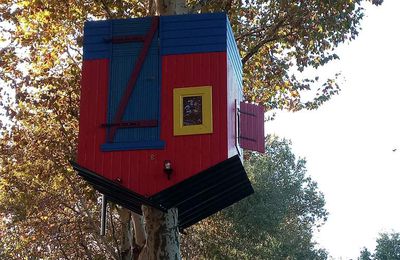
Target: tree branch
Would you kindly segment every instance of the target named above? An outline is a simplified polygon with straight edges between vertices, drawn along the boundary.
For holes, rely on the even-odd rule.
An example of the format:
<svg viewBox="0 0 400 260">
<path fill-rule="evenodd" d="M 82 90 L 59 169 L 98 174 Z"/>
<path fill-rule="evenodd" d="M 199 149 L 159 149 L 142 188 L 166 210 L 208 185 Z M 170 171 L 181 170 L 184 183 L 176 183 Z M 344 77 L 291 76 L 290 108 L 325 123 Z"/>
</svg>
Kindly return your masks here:
<svg viewBox="0 0 400 260">
<path fill-rule="evenodd" d="M 67 254 L 63 248 L 63 246 L 60 239 L 60 235 L 59 234 L 61 233 L 60 229 L 61 231 L 61 226 L 64 224 L 62 223 L 58 225 L 58 233 L 56 235 L 56 239 L 59 245 L 59 246 L 64 258 L 67 260 L 69 260 L 69 256 L 68 258 Z"/>
<path fill-rule="evenodd" d="M 149 16 L 154 15 L 154 0 L 149 0 L 147 13 Z"/>
<path fill-rule="evenodd" d="M 258 52 L 261 47 L 262 47 L 267 43 L 275 41 L 279 39 L 279 37 L 275 37 L 271 38 L 267 38 L 261 41 L 255 46 L 242 58 L 242 61 L 243 67 L 247 61 Z"/>
<path fill-rule="evenodd" d="M 226 13 L 229 13 L 230 9 L 231 11 L 233 0 L 227 0 L 227 1 L 224 8 Z"/>
<path fill-rule="evenodd" d="M 79 238 L 80 240 L 78 244 L 83 248 L 85 253 L 89 260 L 93 260 L 93 259 L 89 250 L 87 246 L 83 243 L 82 239 L 84 236 L 81 226 L 80 221 L 77 222 L 80 234 Z"/>
<path fill-rule="evenodd" d="M 270 34 L 268 34 L 272 36 L 270 37 L 266 37 L 253 47 L 248 52 L 242 59 L 242 63 L 243 65 L 254 55 L 267 43 L 275 41 L 279 39 L 280 38 L 276 35 L 278 30 L 281 28 L 284 23 L 286 19 L 284 18 L 282 19 L 280 19 L 274 26 Z"/>
<path fill-rule="evenodd" d="M 112 229 L 112 235 L 113 241 L 117 250 L 117 255 L 118 253 L 119 258 L 121 258 L 121 253 L 119 249 L 119 245 L 116 237 L 115 231 L 115 227 L 113 217 L 113 213 L 111 209 L 111 206 L 110 208 L 110 221 Z"/>
<path fill-rule="evenodd" d="M 69 49 L 75 50 L 70 46 L 67 46 L 66 48 L 66 52 L 67 54 L 76 66 L 78 66 L 78 67 L 82 65 L 77 61 L 75 59 L 71 53 L 70 53 Z M 82 56 L 82 55 L 79 51 L 78 53 Z"/>
<path fill-rule="evenodd" d="M 113 19 L 114 17 L 106 2 L 104 1 L 106 0 L 99 0 L 100 2 L 103 6 L 103 8 L 107 14 L 107 15 L 109 19 Z"/>
<path fill-rule="evenodd" d="M 249 36 L 256 33 L 259 33 L 267 29 L 266 27 L 261 27 L 259 28 L 254 28 L 251 30 L 236 37 L 235 40 L 238 41 L 244 38 L 245 37 Z"/>
<path fill-rule="evenodd" d="M 81 195 L 80 197 L 81 192 L 76 189 L 75 184 L 68 175 L 64 175 L 66 179 L 70 186 L 77 195 L 78 201 L 81 203 L 77 203 L 76 206 L 79 210 L 81 212 L 76 215 L 80 216 L 83 213 L 87 216 L 88 222 L 91 227 L 93 230 L 92 234 L 97 243 L 104 245 L 107 250 L 111 253 L 114 258 L 115 259 L 119 259 L 119 257 L 108 243 L 105 239 L 105 238 L 99 235 L 99 232 L 96 232 L 96 226 L 93 218 L 91 215 L 90 211 L 87 206 L 85 201 L 83 199 Z M 81 208 L 82 205 L 83 211 Z"/>
</svg>

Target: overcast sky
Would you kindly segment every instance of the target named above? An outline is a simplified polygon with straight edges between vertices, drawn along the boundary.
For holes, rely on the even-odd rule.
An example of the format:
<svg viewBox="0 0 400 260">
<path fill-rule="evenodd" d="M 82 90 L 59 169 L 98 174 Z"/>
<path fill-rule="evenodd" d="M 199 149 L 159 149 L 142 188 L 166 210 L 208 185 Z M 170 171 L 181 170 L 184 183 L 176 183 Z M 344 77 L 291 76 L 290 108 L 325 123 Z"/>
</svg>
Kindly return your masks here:
<svg viewBox="0 0 400 260">
<path fill-rule="evenodd" d="M 318 72 L 322 76 L 342 72 L 345 80 L 342 84 L 342 92 L 318 110 L 293 113 L 279 113 L 275 121 L 266 123 L 266 131 L 292 140 L 294 152 L 297 156 L 306 157 L 309 173 L 319 184 L 320 189 L 325 195 L 327 203 L 326 207 L 330 213 L 328 221 L 317 236 L 317 241 L 330 252 L 334 259 L 357 259 L 360 249 L 365 245 L 372 251 L 375 247 L 375 241 L 379 232 L 392 231 L 400 232 L 400 79 L 400 49 L 400 0 L 385 0 L 383 6 L 377 7 L 367 4 L 367 14 L 362 23 L 363 29 L 356 40 L 339 48 L 340 61 L 334 63 L 324 70 Z"/>
</svg>

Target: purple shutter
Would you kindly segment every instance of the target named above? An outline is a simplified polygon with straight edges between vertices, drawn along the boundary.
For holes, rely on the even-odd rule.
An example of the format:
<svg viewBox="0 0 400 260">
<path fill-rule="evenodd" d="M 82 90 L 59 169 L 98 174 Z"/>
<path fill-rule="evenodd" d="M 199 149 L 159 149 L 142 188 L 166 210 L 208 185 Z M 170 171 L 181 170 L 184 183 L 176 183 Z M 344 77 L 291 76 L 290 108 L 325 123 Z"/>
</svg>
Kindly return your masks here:
<svg viewBox="0 0 400 260">
<path fill-rule="evenodd" d="M 263 153 L 265 152 L 265 147 L 264 124 L 264 109 L 262 106 L 241 102 L 240 104 L 240 108 L 239 131 L 239 143 L 242 148 L 248 150 L 257 151 Z"/>
</svg>

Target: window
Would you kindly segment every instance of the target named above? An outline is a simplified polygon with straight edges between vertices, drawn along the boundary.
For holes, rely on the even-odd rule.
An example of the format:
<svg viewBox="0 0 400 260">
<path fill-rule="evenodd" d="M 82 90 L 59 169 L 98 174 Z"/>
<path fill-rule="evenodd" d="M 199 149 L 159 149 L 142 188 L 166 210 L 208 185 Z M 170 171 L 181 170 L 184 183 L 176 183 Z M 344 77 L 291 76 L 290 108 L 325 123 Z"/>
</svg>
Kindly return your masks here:
<svg viewBox="0 0 400 260">
<path fill-rule="evenodd" d="M 174 112 L 174 136 L 184 135 L 205 134 L 213 132 L 212 123 L 212 86 L 203 86 L 200 87 L 175 88 L 173 96 Z"/>
</svg>

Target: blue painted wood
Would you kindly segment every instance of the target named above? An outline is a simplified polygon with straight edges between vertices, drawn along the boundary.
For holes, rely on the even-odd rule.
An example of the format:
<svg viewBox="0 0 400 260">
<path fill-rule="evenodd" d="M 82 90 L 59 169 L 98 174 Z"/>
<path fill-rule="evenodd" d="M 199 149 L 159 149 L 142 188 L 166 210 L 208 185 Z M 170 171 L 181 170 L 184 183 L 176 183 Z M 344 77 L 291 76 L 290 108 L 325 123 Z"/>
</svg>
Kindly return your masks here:
<svg viewBox="0 0 400 260">
<path fill-rule="evenodd" d="M 108 39 L 111 35 L 112 25 L 111 21 L 89 21 L 85 23 L 84 27 L 83 50 L 83 59 L 86 60 L 99 59 L 110 58 L 111 54 L 111 43 L 104 40 Z"/>
<path fill-rule="evenodd" d="M 229 20 L 230 19 L 226 19 L 226 26 L 227 30 L 226 34 L 227 44 L 227 52 L 228 62 L 230 62 L 232 66 L 239 88 L 240 86 L 239 93 L 243 92 L 242 91 L 242 73 L 243 68 L 241 59 L 240 55 L 234 36 Z"/>
<path fill-rule="evenodd" d="M 212 13 L 208 14 L 200 14 L 169 16 L 160 16 L 160 27 L 156 37 L 152 41 L 149 52 L 123 117 L 122 121 L 149 120 L 157 119 L 160 123 L 160 89 L 161 85 L 160 81 L 161 69 L 160 55 L 197 53 L 226 52 L 228 61 L 234 74 L 233 78 L 237 81 L 238 93 L 242 93 L 242 65 L 240 56 L 229 21 L 225 13 Z M 151 26 L 151 17 L 123 19 L 89 22 L 85 23 L 84 50 L 84 59 L 93 59 L 110 58 L 110 75 L 107 123 L 111 123 L 114 117 L 137 58 L 143 46 L 143 42 L 131 42 L 112 44 L 110 40 L 113 37 L 121 37 L 146 35 Z M 159 140 L 161 123 L 158 127 L 146 128 L 118 128 L 115 137 L 116 144 L 138 142 L 154 142 Z"/>
<path fill-rule="evenodd" d="M 131 34 L 140 35 L 145 35 L 149 30 L 151 26 L 151 21 L 152 17 L 145 17 L 141 18 L 120 19 L 116 19 L 112 20 L 113 30 L 113 36 L 123 36 Z"/>
<path fill-rule="evenodd" d="M 225 22 L 223 18 L 206 20 L 201 20 L 179 21 L 170 21 L 167 19 L 171 16 L 165 16 L 165 19 L 161 19 L 163 26 L 162 30 L 166 37 L 169 37 L 168 33 L 172 31 L 172 32 L 177 30 L 195 30 L 199 29 L 216 28 L 223 28 L 225 24 L 224 22 Z M 196 34 L 195 31 L 193 31 L 193 36 L 197 35 Z"/>
<path fill-rule="evenodd" d="M 163 149 L 165 145 L 165 142 L 160 140 L 155 140 L 157 141 L 144 141 L 120 143 L 106 143 L 101 145 L 101 151 L 107 152 L 110 151 L 132 150 L 137 150 L 158 149 Z"/>
<path fill-rule="evenodd" d="M 226 29 L 222 27 L 216 27 L 214 28 L 198 28 L 197 27 L 195 36 L 196 38 L 205 37 L 218 36 L 220 37 L 226 33 Z M 190 38 L 194 36 L 192 30 L 173 30 L 167 33 L 169 38 L 163 38 L 165 39 L 186 38 Z"/>
<path fill-rule="evenodd" d="M 225 20 L 226 18 L 226 13 L 222 12 L 217 12 L 216 13 L 212 13 L 192 14 L 178 15 L 162 16 L 159 18 L 164 19 L 165 19 L 170 22 L 183 22 L 190 21 L 188 22 L 205 21 L 216 20 L 221 19 Z"/>
<path fill-rule="evenodd" d="M 192 46 L 198 46 L 201 42 L 201 46 L 210 46 L 211 49 L 213 45 L 218 46 L 222 46 L 226 43 L 226 39 L 225 38 L 218 35 L 216 36 L 190 37 L 186 38 L 174 39 L 163 39 L 162 44 L 163 48 L 173 48 L 177 46 L 177 41 L 179 41 L 179 46 L 184 46 L 189 48 Z"/>
<path fill-rule="evenodd" d="M 159 67 L 160 61 L 158 43 L 158 31 L 152 42 L 129 101 L 122 118 L 123 121 L 147 120 L 152 120 L 156 119 L 160 122 L 160 76 Z M 108 110 L 108 123 L 111 123 L 116 113 L 139 54 L 143 46 L 143 42 L 126 42 L 128 43 L 113 44 L 110 71 L 110 78 Z M 113 145 L 109 144 L 104 144 L 105 149 L 109 148 L 117 151 L 119 146 L 123 150 L 128 148 L 133 149 L 143 149 L 142 146 L 150 149 L 153 144 L 158 148 L 160 132 L 160 123 L 158 127 L 140 128 L 117 128 Z M 112 36 L 145 35 L 150 28 L 151 22 L 151 17 L 146 18 L 117 20 L 112 20 Z M 148 142 L 148 146 L 141 144 L 136 146 L 137 142 Z M 130 143 L 132 145 L 124 145 Z"/>
<path fill-rule="evenodd" d="M 175 54 L 200 53 L 209 52 L 225 52 L 227 47 L 226 44 L 226 14 L 222 13 L 212 13 L 208 14 L 200 14 L 184 15 L 164 16 L 160 17 L 160 33 L 161 53 L 162 55 Z"/>
</svg>

